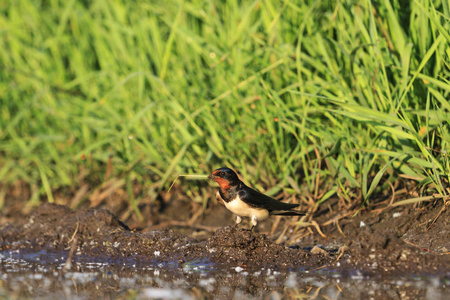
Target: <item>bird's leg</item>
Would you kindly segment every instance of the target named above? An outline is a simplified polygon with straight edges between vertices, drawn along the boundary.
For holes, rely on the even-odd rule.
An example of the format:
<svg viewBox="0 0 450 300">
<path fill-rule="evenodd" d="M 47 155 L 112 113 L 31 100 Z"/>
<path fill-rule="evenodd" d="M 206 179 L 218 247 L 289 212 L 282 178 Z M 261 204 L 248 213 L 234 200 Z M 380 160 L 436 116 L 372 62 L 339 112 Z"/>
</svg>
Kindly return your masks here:
<svg viewBox="0 0 450 300">
<path fill-rule="evenodd" d="M 236 222 L 235 227 L 239 227 L 238 226 L 242 221 L 242 217 L 238 216 L 236 218 Z"/>
<path fill-rule="evenodd" d="M 252 216 L 251 219 L 251 223 L 252 225 L 250 231 L 253 231 L 254 227 L 256 227 L 257 223 L 257 219 L 256 216 Z"/>
</svg>

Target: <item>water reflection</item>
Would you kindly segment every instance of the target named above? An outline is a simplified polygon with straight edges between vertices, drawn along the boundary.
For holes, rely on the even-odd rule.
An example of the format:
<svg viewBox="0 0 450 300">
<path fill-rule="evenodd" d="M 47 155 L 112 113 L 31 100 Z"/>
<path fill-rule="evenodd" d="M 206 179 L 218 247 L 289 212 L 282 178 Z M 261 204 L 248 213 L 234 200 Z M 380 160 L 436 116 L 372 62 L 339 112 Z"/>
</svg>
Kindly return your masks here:
<svg viewBox="0 0 450 300">
<path fill-rule="evenodd" d="M 285 298 L 306 299 L 448 299 L 450 281 L 448 274 L 440 276 L 366 277 L 355 269 L 345 274 L 332 270 L 324 269 L 316 271 L 297 269 L 288 272 L 264 268 L 252 269 L 242 266 L 234 266 L 218 269 L 206 260 L 170 264 L 153 261 L 140 261 L 134 258 L 128 258 L 117 261 L 92 259 L 84 256 L 75 256 L 72 270 L 63 272 L 67 257 L 67 252 L 54 253 L 18 251 L 0 252 L 0 296 L 7 298 L 37 297 L 42 298 L 102 298 L 107 297 L 129 299 L 152 299 L 156 298 L 169 299 L 210 298 L 225 299 L 260 298 L 281 299 Z"/>
</svg>

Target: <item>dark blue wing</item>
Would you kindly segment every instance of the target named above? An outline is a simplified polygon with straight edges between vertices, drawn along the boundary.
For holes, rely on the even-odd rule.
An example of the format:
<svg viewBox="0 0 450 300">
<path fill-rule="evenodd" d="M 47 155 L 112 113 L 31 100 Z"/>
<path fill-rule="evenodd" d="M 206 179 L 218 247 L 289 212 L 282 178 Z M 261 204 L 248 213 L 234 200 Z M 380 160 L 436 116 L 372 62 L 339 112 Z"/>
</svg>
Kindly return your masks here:
<svg viewBox="0 0 450 300">
<path fill-rule="evenodd" d="M 279 201 L 276 200 L 261 193 L 246 186 L 238 192 L 239 197 L 247 204 L 252 207 L 258 208 L 262 208 L 266 209 L 270 211 L 286 210 L 290 210 L 294 208 L 299 206 L 299 204 L 290 204 Z"/>
</svg>

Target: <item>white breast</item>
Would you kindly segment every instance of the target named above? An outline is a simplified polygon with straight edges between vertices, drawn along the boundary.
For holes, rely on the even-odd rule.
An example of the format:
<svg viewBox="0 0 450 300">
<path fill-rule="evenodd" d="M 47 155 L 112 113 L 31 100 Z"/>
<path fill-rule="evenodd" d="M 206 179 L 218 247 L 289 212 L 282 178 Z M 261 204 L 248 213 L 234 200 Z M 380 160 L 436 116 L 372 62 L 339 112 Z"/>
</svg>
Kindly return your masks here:
<svg viewBox="0 0 450 300">
<path fill-rule="evenodd" d="M 235 199 L 229 202 L 224 202 L 226 208 L 235 214 L 241 217 L 249 217 L 253 219 L 255 219 L 259 221 L 262 221 L 268 218 L 269 214 L 269 213 L 266 209 L 254 208 L 250 206 L 243 201 L 238 197 L 235 198 Z"/>
</svg>

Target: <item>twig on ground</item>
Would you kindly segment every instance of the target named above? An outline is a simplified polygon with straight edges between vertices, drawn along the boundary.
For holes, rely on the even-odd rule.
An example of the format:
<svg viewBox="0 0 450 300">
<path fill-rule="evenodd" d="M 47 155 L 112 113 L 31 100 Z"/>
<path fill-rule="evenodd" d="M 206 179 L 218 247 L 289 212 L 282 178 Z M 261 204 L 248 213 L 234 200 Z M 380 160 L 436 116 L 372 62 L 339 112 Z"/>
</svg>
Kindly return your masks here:
<svg viewBox="0 0 450 300">
<path fill-rule="evenodd" d="M 78 231 L 79 227 L 79 221 L 77 221 L 76 228 L 71 238 L 68 242 L 69 243 L 74 239 Z"/>
<path fill-rule="evenodd" d="M 78 244 L 78 236 L 76 236 L 73 240 L 71 248 L 69 253 L 64 267 L 63 269 L 64 273 L 65 271 L 69 271 L 72 267 L 72 262 L 74 255 L 75 252 L 77 248 Z"/>
<path fill-rule="evenodd" d="M 72 242 L 72 244 L 66 261 L 63 271 L 67 271 L 71 269 L 72 267 L 72 258 L 73 260 L 74 253 L 78 245 L 78 238 L 77 234 L 79 229 L 79 221 L 78 219 L 76 226 L 76 228 L 71 238 L 68 242 L 68 243 Z"/>
<path fill-rule="evenodd" d="M 446 252 L 442 252 L 442 253 L 434 251 L 430 249 L 421 247 L 417 245 L 416 245 L 411 242 L 404 240 L 402 240 L 406 243 L 424 252 L 427 252 L 438 255 L 449 255 L 450 253 L 450 251 Z"/>
<path fill-rule="evenodd" d="M 435 217 L 432 222 L 428 225 L 426 230 L 429 230 L 434 223 L 435 223 L 438 218 L 442 213 L 443 212 L 446 210 L 446 205 L 444 204 L 439 212 Z"/>
<path fill-rule="evenodd" d="M 341 246 L 338 250 L 338 254 L 339 254 L 336 260 L 334 261 L 336 262 L 343 256 L 345 252 L 349 250 L 349 247 L 347 246 Z"/>
</svg>

